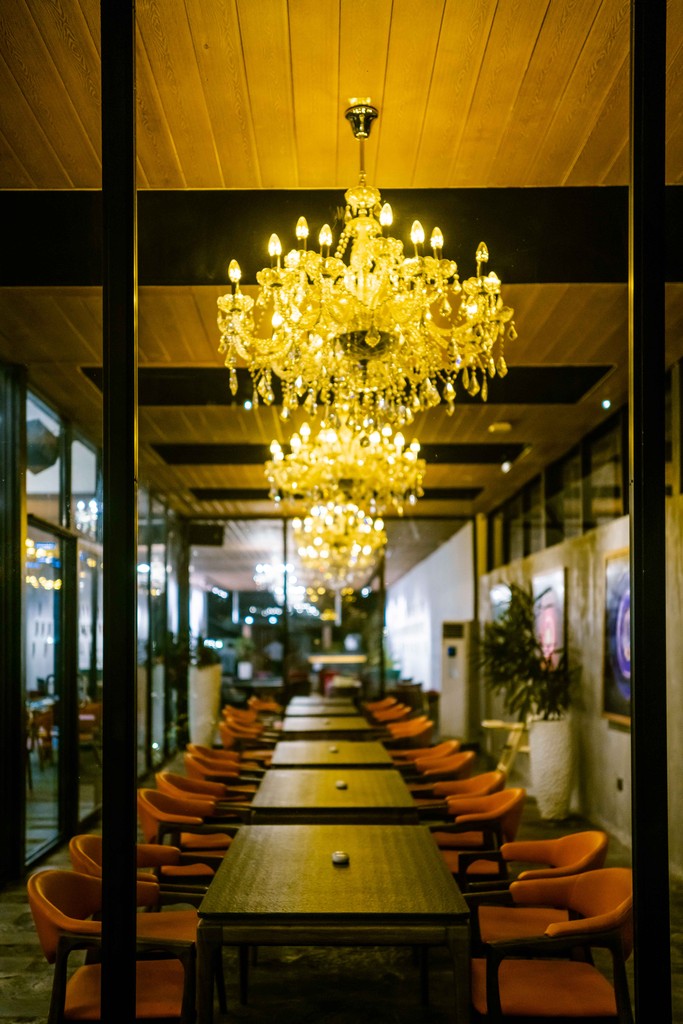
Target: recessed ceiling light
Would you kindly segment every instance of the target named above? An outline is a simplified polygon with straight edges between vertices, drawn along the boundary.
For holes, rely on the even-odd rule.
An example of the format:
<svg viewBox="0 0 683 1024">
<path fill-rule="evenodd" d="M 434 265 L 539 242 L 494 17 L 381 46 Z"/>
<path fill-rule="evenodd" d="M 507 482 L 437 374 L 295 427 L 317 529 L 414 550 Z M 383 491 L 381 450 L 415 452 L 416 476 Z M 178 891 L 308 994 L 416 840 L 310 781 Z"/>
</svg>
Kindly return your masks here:
<svg viewBox="0 0 683 1024">
<path fill-rule="evenodd" d="M 512 424 L 507 421 L 498 421 L 491 423 L 488 427 L 488 433 L 506 433 L 512 430 Z"/>
<path fill-rule="evenodd" d="M 253 406 L 251 400 L 245 400 L 243 406 L 245 410 L 251 410 Z"/>
<path fill-rule="evenodd" d="M 603 409 L 606 410 L 610 409 L 612 404 L 610 399 L 607 398 L 602 400 L 601 404 Z"/>
<path fill-rule="evenodd" d="M 512 467 L 512 463 L 511 462 L 506 460 L 501 465 L 501 471 L 506 474 L 510 471 Z"/>
</svg>

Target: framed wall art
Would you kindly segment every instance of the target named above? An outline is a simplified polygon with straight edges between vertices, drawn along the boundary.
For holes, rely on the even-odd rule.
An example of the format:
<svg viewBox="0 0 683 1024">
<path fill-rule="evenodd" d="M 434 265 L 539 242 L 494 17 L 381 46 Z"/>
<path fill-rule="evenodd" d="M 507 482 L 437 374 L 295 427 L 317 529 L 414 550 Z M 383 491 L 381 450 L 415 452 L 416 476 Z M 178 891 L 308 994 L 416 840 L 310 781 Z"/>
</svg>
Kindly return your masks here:
<svg viewBox="0 0 683 1024">
<path fill-rule="evenodd" d="M 630 565 L 628 548 L 608 555 L 605 561 L 604 656 L 604 670 L 603 711 L 606 717 L 626 724 L 630 723 L 631 711 L 631 685 L 630 598 Z"/>
<path fill-rule="evenodd" d="M 544 655 L 555 668 L 565 649 L 566 606 L 565 602 L 566 582 L 566 570 L 562 568 L 532 577 L 532 591 L 535 603 L 536 632 Z"/>
</svg>

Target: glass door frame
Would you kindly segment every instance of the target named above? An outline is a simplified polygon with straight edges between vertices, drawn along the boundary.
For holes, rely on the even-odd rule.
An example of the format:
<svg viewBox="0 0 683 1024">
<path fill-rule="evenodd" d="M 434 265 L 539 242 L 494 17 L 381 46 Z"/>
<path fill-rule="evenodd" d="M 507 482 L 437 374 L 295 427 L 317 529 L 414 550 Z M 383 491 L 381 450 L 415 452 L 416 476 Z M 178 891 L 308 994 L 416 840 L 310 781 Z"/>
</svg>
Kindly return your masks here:
<svg viewBox="0 0 683 1024">
<path fill-rule="evenodd" d="M 52 535 L 60 541 L 62 565 L 62 596 L 60 604 L 60 647 L 58 653 L 62 684 L 60 696 L 60 726 L 58 772 L 58 819 L 56 835 L 53 840 L 43 846 L 30 859 L 24 849 L 26 868 L 43 857 L 47 851 L 59 845 L 76 832 L 78 827 L 78 746 L 77 713 L 78 706 L 77 679 L 77 632 L 78 610 L 77 567 L 77 543 L 80 538 L 79 534 L 29 513 L 26 519 L 28 530 L 35 529 Z M 25 697 L 25 675 L 22 679 L 22 703 Z"/>
</svg>

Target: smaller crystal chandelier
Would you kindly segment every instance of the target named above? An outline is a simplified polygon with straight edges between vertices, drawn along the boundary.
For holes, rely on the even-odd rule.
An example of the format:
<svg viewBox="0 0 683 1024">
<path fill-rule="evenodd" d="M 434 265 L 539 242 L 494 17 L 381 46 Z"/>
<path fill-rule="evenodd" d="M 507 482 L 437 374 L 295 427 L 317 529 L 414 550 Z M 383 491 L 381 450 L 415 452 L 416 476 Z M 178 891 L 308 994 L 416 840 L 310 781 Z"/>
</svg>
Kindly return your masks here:
<svg viewBox="0 0 683 1024">
<path fill-rule="evenodd" d="M 304 519 L 296 518 L 291 520 L 301 565 L 311 577 L 319 581 L 326 587 L 333 590 L 353 583 L 368 576 L 374 569 L 387 543 L 387 538 L 382 519 L 371 517 L 355 504 L 342 501 L 336 502 L 331 500 L 324 504 L 314 505 Z"/>
<path fill-rule="evenodd" d="M 335 249 L 331 227 L 324 223 L 318 234 L 318 252 L 308 248 L 309 227 L 303 216 L 296 224 L 297 247 L 283 255 L 281 240 L 273 233 L 268 248 L 272 265 L 256 273 L 260 290 L 256 301 L 240 290 L 241 269 L 234 259 L 227 270 L 233 291 L 218 299 L 218 323 L 221 333 L 220 352 L 224 355 L 233 395 L 237 389 L 237 366 L 245 362 L 254 381 L 254 403 L 274 403 L 273 374 L 282 380 L 284 419 L 302 405 L 312 417 L 321 406 L 347 404 L 367 428 L 412 423 L 414 414 L 443 402 L 452 413 L 457 378 L 469 393 L 487 399 L 488 377 L 505 375 L 504 339 L 514 339 L 513 310 L 502 303 L 500 280 L 494 272 L 482 272 L 490 256 L 483 242 L 476 251 L 476 275 L 460 283 L 455 261 L 443 258 L 444 235 L 436 226 L 430 235 L 431 256 L 424 253 L 425 232 L 419 220 L 413 223 L 410 235 L 413 250 L 406 255 L 403 242 L 387 234 L 394 218 L 389 203 L 382 205 L 380 192 L 366 183 L 363 146 L 378 111 L 366 101 L 356 101 L 345 113 L 360 144 L 360 182 L 346 192 L 345 222 Z"/>
<path fill-rule="evenodd" d="M 294 433 L 290 440 L 291 453 L 285 454 L 278 442 L 273 440 L 270 447 L 272 457 L 265 465 L 265 472 L 270 485 L 270 497 L 278 503 L 283 500 L 325 503 L 343 493 L 346 499 L 367 510 L 371 517 L 393 508 L 402 516 L 405 503 L 412 507 L 423 494 L 422 482 L 426 468 L 425 460 L 419 457 L 420 445 L 416 439 L 407 445 L 402 433 L 393 431 L 389 425 L 369 432 L 354 429 L 346 422 L 333 426 L 326 421 L 314 435 L 309 424 L 304 421 L 298 433 Z"/>
</svg>

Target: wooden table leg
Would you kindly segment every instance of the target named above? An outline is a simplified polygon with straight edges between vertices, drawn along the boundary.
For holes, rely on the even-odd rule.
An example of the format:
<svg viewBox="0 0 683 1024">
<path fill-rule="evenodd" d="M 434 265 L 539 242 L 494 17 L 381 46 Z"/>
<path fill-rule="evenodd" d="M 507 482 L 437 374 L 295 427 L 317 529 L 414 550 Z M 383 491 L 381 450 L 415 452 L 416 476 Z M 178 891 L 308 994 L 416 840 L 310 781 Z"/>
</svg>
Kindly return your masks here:
<svg viewBox="0 0 683 1024">
<path fill-rule="evenodd" d="M 222 946 L 222 929 L 200 921 L 197 930 L 197 1024 L 213 1024 L 213 991 L 214 969 L 216 957 L 220 953 Z"/>
<path fill-rule="evenodd" d="M 455 986 L 455 1021 L 459 1024 L 469 1024 L 471 1016 L 470 977 L 470 954 L 469 931 L 467 925 L 447 929 L 447 942 L 452 957 Z"/>
</svg>

